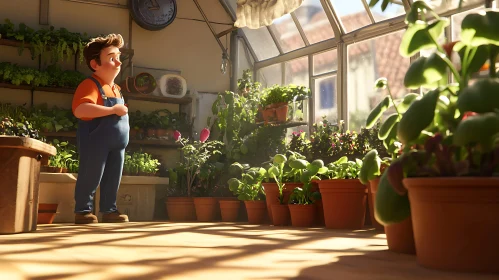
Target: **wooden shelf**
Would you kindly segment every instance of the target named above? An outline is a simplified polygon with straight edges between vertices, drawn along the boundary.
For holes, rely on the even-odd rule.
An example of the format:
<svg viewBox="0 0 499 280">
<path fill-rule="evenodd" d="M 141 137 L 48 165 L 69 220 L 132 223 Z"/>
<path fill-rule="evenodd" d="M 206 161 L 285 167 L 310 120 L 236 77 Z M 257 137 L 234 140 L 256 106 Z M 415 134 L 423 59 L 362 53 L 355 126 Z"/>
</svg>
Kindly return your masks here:
<svg viewBox="0 0 499 280">
<path fill-rule="evenodd" d="M 269 122 L 266 124 L 263 122 L 257 123 L 258 126 L 269 127 L 284 128 L 288 128 L 301 126 L 308 125 L 308 123 L 306 122 L 302 122 L 291 121 L 283 123 L 275 122 Z"/>
<path fill-rule="evenodd" d="M 181 145 L 171 141 L 158 139 L 146 140 L 130 139 L 129 144 L 140 145 L 149 146 L 164 147 L 173 148 L 177 148 L 181 146 Z M 76 138 L 76 132 L 41 132 L 40 134 L 46 137 L 59 137 L 72 138 Z"/>
<path fill-rule="evenodd" d="M 15 47 L 20 47 L 22 44 L 22 42 L 20 41 L 8 39 L 0 39 L 0 45 Z M 120 51 L 123 54 L 128 54 L 132 56 L 134 55 L 134 50 L 132 49 L 121 48 Z M 24 48 L 29 48 L 31 45 L 28 43 L 24 43 Z"/>
<path fill-rule="evenodd" d="M 158 103 L 183 104 L 188 104 L 192 102 L 192 98 L 190 97 L 176 98 L 172 98 L 157 96 L 143 94 L 123 93 L 126 100 L 135 100 L 148 101 Z M 0 83 L 0 88 L 5 88 L 26 90 L 30 90 L 48 92 L 52 92 L 69 94 L 73 95 L 76 89 L 66 88 L 42 87 L 33 87 L 29 85 L 16 85 L 8 83 Z"/>
<path fill-rule="evenodd" d="M 125 99 L 135 100 L 148 101 L 159 103 L 181 104 L 188 104 L 192 102 L 192 97 L 174 98 L 164 97 L 160 96 L 156 96 L 148 94 L 142 94 L 126 93 L 127 92 L 123 93 Z"/>
</svg>

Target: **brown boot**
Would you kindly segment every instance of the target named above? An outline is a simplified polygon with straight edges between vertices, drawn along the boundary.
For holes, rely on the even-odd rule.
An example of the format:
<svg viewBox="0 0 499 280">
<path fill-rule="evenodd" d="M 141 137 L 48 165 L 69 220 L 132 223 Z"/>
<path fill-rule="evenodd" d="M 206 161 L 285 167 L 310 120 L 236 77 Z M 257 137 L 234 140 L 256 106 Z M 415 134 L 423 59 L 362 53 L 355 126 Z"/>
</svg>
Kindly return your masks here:
<svg viewBox="0 0 499 280">
<path fill-rule="evenodd" d="M 116 212 L 108 213 L 103 213 L 102 218 L 102 222 L 105 223 L 120 223 L 129 222 L 128 216 L 117 211 Z"/>
<path fill-rule="evenodd" d="M 91 213 L 76 213 L 75 216 L 75 224 L 85 224 L 98 223 L 98 219 L 97 216 L 96 216 Z"/>
</svg>

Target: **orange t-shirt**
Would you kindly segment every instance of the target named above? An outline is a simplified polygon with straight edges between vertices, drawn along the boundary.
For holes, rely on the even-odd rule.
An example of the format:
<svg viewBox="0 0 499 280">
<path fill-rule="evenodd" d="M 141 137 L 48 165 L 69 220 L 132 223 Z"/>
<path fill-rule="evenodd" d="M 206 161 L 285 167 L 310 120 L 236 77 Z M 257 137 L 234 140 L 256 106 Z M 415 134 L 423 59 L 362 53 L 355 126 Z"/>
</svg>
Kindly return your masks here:
<svg viewBox="0 0 499 280">
<path fill-rule="evenodd" d="M 100 92 L 95 82 L 88 78 L 79 84 L 75 92 L 72 103 L 72 110 L 73 114 L 78 106 L 84 103 L 89 103 L 101 105 L 105 105 Z M 116 97 L 121 98 L 120 90 L 121 88 L 116 84 L 112 87 L 104 82 L 101 78 L 94 74 L 92 76 L 100 83 L 107 97 L 115 98 Z M 83 120 L 92 120 L 92 118 L 80 118 Z"/>
</svg>

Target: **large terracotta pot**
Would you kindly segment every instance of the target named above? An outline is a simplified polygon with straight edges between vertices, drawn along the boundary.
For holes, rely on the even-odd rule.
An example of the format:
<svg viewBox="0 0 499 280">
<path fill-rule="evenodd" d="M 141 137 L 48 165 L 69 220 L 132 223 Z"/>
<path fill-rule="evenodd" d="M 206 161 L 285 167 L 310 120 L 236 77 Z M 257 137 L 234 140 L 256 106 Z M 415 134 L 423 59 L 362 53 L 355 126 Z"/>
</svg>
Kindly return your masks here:
<svg viewBox="0 0 499 280">
<path fill-rule="evenodd" d="M 418 263 L 425 267 L 438 269 L 467 272 L 486 272 L 499 273 L 499 240 L 498 236 L 499 228 L 499 178 L 487 177 L 450 177 L 446 178 L 406 178 L 403 182 L 408 191 L 410 203 Z"/>
<path fill-rule="evenodd" d="M 325 228 L 336 229 L 359 229 L 363 228 L 365 219 L 367 187 L 361 183 L 358 179 L 337 179 L 333 180 L 325 180 L 317 181 L 321 193 L 324 212 Z"/>
<path fill-rule="evenodd" d="M 215 209 L 218 205 L 217 204 L 217 200 L 213 197 L 196 197 L 194 198 L 193 199 L 196 213 L 197 221 L 202 222 L 209 222 L 214 221 L 215 213 Z"/>
<path fill-rule="evenodd" d="M 266 215 L 267 214 L 265 201 L 261 200 L 256 200 L 258 201 L 244 201 L 246 207 L 248 219 L 249 224 L 261 224 L 265 221 Z"/>
<path fill-rule="evenodd" d="M 279 191 L 277 183 L 262 183 L 266 197 L 266 204 L 269 218 L 271 223 L 273 222 L 271 205 L 275 204 L 279 204 L 278 195 L 279 197 Z M 294 189 L 298 187 L 302 187 L 304 183 L 285 183 L 283 191 L 283 198 L 284 204 L 288 204 L 290 196 Z"/>
<path fill-rule="evenodd" d="M 169 217 L 171 221 L 196 221 L 196 213 L 194 203 L 192 197 L 168 197 L 166 203 L 167 212 Z"/>
</svg>

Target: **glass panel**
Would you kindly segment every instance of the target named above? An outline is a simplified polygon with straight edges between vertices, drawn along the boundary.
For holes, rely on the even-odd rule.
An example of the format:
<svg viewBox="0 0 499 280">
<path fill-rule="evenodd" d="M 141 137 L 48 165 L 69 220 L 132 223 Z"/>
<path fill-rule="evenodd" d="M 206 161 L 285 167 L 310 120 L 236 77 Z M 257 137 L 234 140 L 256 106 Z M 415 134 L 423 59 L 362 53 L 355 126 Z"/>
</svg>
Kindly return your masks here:
<svg viewBox="0 0 499 280">
<path fill-rule="evenodd" d="M 347 88 L 348 100 L 349 129 L 359 131 L 360 127 L 365 126 L 365 121 L 369 113 L 381 100 L 388 93 L 385 91 L 379 92 L 374 89 L 374 81 L 379 77 L 387 77 L 391 91 L 395 98 L 401 97 L 407 92 L 403 83 L 404 77 L 410 63 L 409 58 L 405 58 L 399 55 L 398 49 L 404 30 L 382 36 L 374 39 L 353 44 L 348 47 L 348 90 Z"/>
<path fill-rule="evenodd" d="M 285 83 L 286 85 L 291 84 L 299 85 L 309 87 L 309 73 L 308 60 L 308 56 L 304 56 L 306 57 L 299 58 L 285 63 L 286 70 Z"/>
<path fill-rule="evenodd" d="M 247 49 L 243 39 L 237 39 L 239 40 L 238 45 L 239 48 L 238 53 L 239 51 L 238 61 L 237 78 L 238 78 L 242 77 L 243 73 L 244 70 L 249 69 L 253 69 L 253 64 L 254 62 L 251 56 L 251 55 Z"/>
<path fill-rule="evenodd" d="M 326 40 L 334 37 L 334 32 L 321 4 L 320 0 L 305 0 L 299 8 L 294 12 L 300 24 L 301 25 L 310 44 L 312 44 Z"/>
<path fill-rule="evenodd" d="M 458 8 L 460 0 L 440 0 L 438 1 L 425 1 L 433 10 L 439 13 L 442 13 L 449 10 L 456 9 Z M 479 3 L 484 3 L 484 1 L 482 0 L 464 0 L 462 6 L 463 7 L 464 7 Z"/>
<path fill-rule="evenodd" d="M 322 116 L 326 116 L 327 120 L 336 123 L 338 114 L 337 113 L 337 104 L 336 81 L 336 75 L 328 77 L 315 80 L 315 90 L 314 94 L 315 98 L 315 118 L 314 123 L 322 120 Z"/>
<path fill-rule="evenodd" d="M 337 50 L 335 49 L 336 50 L 327 51 L 313 56 L 314 64 L 314 68 L 313 75 L 319 75 L 324 73 L 333 71 L 337 70 L 337 65 L 338 61 L 337 56 Z"/>
<path fill-rule="evenodd" d="M 281 85 L 282 81 L 282 64 L 275 64 L 258 70 L 258 81 L 263 84 L 261 85 L 264 87 L 270 87 L 275 84 Z"/>
<path fill-rule="evenodd" d="M 287 14 L 277 19 L 276 19 L 270 27 L 283 51 L 284 52 L 288 52 L 306 46 L 290 14 Z"/>
<path fill-rule="evenodd" d="M 388 19 L 402 15 L 405 15 L 405 11 L 403 3 L 401 1 L 399 2 L 393 2 L 388 5 L 386 10 L 384 11 L 381 10 L 381 5 L 379 4 L 374 7 L 375 8 L 370 8 L 373 16 L 376 22 L 382 21 Z"/>
<path fill-rule="evenodd" d="M 346 32 L 350 32 L 363 27 L 367 25 L 371 24 L 371 21 L 361 1 L 362 0 L 351 0 L 347 1 L 343 0 L 329 0 L 332 2 L 333 8 L 337 15 L 340 19 Z"/>
<path fill-rule="evenodd" d="M 480 7 L 462 13 L 456 14 L 451 17 L 452 31 L 452 41 L 457 41 L 461 39 L 460 35 L 461 31 L 461 25 L 462 21 L 467 15 L 472 13 L 476 13 L 479 11 L 484 9 L 484 7 Z"/>
<path fill-rule="evenodd" d="M 262 60 L 277 56 L 279 52 L 269 32 L 266 27 L 264 27 L 257 29 L 251 29 L 244 27 L 242 29 L 248 40 L 256 55 L 258 60 Z"/>
</svg>

